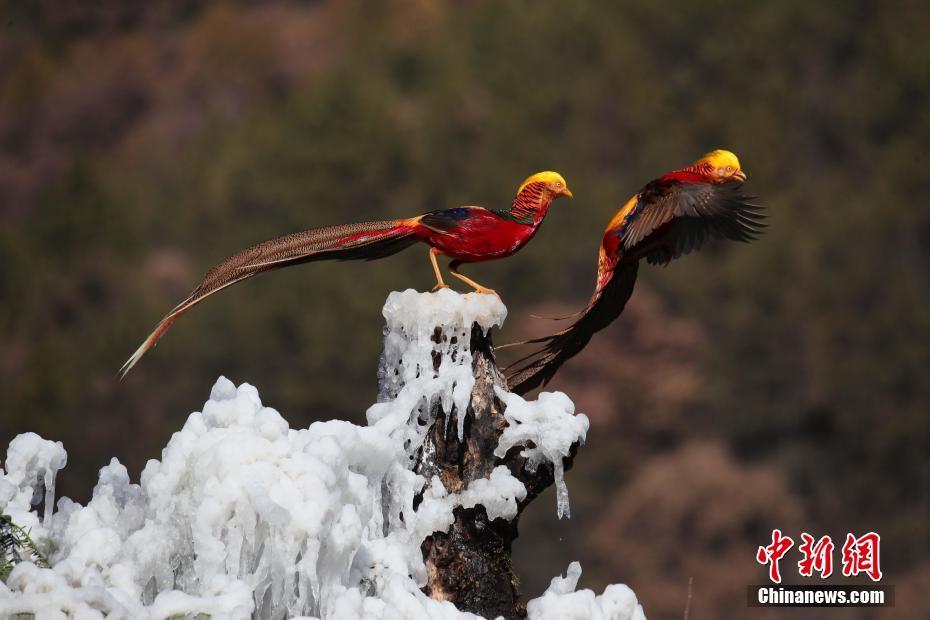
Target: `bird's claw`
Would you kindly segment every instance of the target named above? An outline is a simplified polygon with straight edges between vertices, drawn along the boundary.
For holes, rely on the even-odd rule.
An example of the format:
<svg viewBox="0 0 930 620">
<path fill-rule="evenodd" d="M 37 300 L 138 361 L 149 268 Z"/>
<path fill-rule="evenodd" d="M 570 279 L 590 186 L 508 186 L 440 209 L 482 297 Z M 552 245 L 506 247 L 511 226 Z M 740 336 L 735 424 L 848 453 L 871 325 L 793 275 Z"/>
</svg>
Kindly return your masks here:
<svg viewBox="0 0 930 620">
<path fill-rule="evenodd" d="M 443 284 L 436 284 L 431 290 L 431 292 L 436 292 L 442 289 L 450 288 L 448 287 L 450 286 Z"/>
<path fill-rule="evenodd" d="M 494 290 L 489 288 L 482 287 L 478 287 L 480 288 L 476 288 L 476 292 L 480 294 L 493 295 L 499 297 L 501 296 Z"/>
</svg>

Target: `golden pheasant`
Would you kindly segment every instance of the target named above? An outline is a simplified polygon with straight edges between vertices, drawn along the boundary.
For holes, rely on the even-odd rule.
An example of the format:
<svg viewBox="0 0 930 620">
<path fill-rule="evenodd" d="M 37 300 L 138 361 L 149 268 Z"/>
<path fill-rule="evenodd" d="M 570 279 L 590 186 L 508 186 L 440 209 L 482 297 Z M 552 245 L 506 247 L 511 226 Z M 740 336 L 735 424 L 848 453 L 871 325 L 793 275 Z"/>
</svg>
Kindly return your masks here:
<svg viewBox="0 0 930 620">
<path fill-rule="evenodd" d="M 160 321 L 156 328 L 120 369 L 123 378 L 175 321 L 191 308 L 219 290 L 261 273 L 288 266 L 318 260 L 372 260 L 392 255 L 418 242 L 430 245 L 429 256 L 437 282 L 435 289 L 445 287 L 436 258 L 440 253 L 450 257 L 449 270 L 454 276 L 483 293 L 495 293 L 458 272 L 460 264 L 504 258 L 516 252 L 534 236 L 546 215 L 553 200 L 560 196 L 573 197 L 563 177 L 555 172 L 546 171 L 532 175 L 520 186 L 509 210 L 491 210 L 475 206 L 467 206 L 429 212 L 412 218 L 342 225 L 312 229 L 284 236 L 260 243 L 235 254 L 210 269 L 193 292 Z"/>
<path fill-rule="evenodd" d="M 699 248 L 710 238 L 748 242 L 754 239 L 763 226 L 761 208 L 742 194 L 742 184 L 746 177 L 735 154 L 724 150 L 716 150 L 705 155 L 690 166 L 667 174 L 650 182 L 618 211 L 605 230 L 599 252 L 596 287 L 586 307 L 575 315 L 577 319 L 571 326 L 552 335 L 515 344 L 544 343 L 543 347 L 518 361 L 506 373 L 512 391 L 522 394 L 547 383 L 564 363 L 582 350 L 596 332 L 604 328 L 619 316 L 633 291 L 640 259 L 645 258 L 649 264 L 663 264 Z"/>
</svg>

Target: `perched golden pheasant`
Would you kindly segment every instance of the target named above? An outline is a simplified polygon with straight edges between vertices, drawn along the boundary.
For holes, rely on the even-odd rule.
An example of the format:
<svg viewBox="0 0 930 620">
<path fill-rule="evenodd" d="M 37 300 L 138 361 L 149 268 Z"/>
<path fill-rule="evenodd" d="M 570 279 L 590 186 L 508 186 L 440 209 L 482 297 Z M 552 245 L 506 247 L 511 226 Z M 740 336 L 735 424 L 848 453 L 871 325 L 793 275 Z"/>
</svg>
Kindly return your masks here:
<svg viewBox="0 0 930 620">
<path fill-rule="evenodd" d="M 705 155 L 690 166 L 667 174 L 649 183 L 620 209 L 607 226 L 599 252 L 596 287 L 586 307 L 574 316 L 579 317 L 571 326 L 552 335 L 515 344 L 544 343 L 543 347 L 518 361 L 507 372 L 508 383 L 514 392 L 522 394 L 547 383 L 561 366 L 585 347 L 593 335 L 618 317 L 632 294 L 640 261 L 643 257 L 651 264 L 663 264 L 699 248 L 709 238 L 749 242 L 764 228 L 761 207 L 750 202 L 751 198 L 742 194 L 742 183 L 746 178 L 735 154 L 724 150 L 716 150 Z"/>
<path fill-rule="evenodd" d="M 483 293 L 495 293 L 457 272 L 460 264 L 504 258 L 516 252 L 534 236 L 546 215 L 553 200 L 560 196 L 573 197 L 563 177 L 555 172 L 547 171 L 532 175 L 520 186 L 509 210 L 489 210 L 474 205 L 430 212 L 412 218 L 342 225 L 312 229 L 269 240 L 234 254 L 209 270 L 195 290 L 168 314 L 121 368 L 120 375 L 124 377 L 139 360 L 180 316 L 207 297 L 231 285 L 264 272 L 292 265 L 319 260 L 372 260 L 392 255 L 418 242 L 430 245 L 429 256 L 437 281 L 435 289 L 445 287 L 436 258 L 437 253 L 453 258 L 448 267 L 454 276 Z"/>
</svg>

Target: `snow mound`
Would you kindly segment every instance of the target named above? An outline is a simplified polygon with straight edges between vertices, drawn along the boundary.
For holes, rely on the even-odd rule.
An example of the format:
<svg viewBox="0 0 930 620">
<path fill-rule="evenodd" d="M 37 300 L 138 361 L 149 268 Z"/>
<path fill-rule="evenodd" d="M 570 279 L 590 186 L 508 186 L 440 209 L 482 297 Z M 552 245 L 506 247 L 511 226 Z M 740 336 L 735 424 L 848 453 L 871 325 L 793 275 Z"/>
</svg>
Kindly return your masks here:
<svg viewBox="0 0 930 620">
<path fill-rule="evenodd" d="M 589 589 L 575 591 L 582 571 L 579 562 L 571 562 L 566 575 L 553 578 L 549 587 L 542 596 L 529 602 L 527 608 L 529 617 L 535 620 L 608 620 L 618 618 L 634 620 L 645 620 L 645 615 L 632 590 L 626 585 L 615 584 L 607 587 L 602 595 L 596 595 Z"/>
<path fill-rule="evenodd" d="M 263 405 L 255 387 L 219 378 L 201 412 L 192 413 L 162 452 L 161 459 L 149 461 L 136 485 L 116 458 L 103 468 L 86 507 L 62 497 L 53 513 L 55 473 L 67 462 L 63 446 L 28 433 L 12 440 L 0 477 L 0 510 L 26 529 L 48 552 L 51 569 L 21 561 L 0 586 L 0 618 L 23 613 L 44 617 L 160 619 L 205 614 L 216 620 L 248 618 L 415 619 L 476 618 L 445 602 L 430 599 L 419 589 L 427 582 L 420 544 L 432 533 L 449 529 L 456 506 L 485 505 L 490 518 L 513 519 L 527 490 L 503 465 L 457 494 L 447 492 L 437 477 L 428 482 L 411 470 L 410 455 L 420 437 L 417 420 L 439 402 L 465 410 L 471 388 L 469 330 L 473 321 L 486 330 L 502 322 L 507 311 L 495 296 L 456 294 L 445 290 L 433 295 L 394 292 L 387 301 L 381 402 L 370 408 L 366 428 L 341 421 L 318 422 L 305 429 L 292 429 L 277 411 Z M 569 437 L 583 438 L 588 420 L 571 414 L 571 402 L 563 395 L 544 395 L 537 405 L 503 392 L 511 425 L 505 435 L 507 447 L 532 439 L 527 455 L 535 464 L 548 459 L 559 463 Z M 583 617 L 630 619 L 643 617 L 631 590 L 613 585 L 597 598 L 589 591 L 573 592 L 580 569 L 573 563 L 567 579 L 555 580 L 543 597 L 529 603 L 530 618 Z M 45 515 L 41 520 L 34 508 L 45 491 Z M 422 500 L 414 511 L 414 496 L 422 491 Z M 562 615 L 571 608 L 582 615 Z"/>
</svg>

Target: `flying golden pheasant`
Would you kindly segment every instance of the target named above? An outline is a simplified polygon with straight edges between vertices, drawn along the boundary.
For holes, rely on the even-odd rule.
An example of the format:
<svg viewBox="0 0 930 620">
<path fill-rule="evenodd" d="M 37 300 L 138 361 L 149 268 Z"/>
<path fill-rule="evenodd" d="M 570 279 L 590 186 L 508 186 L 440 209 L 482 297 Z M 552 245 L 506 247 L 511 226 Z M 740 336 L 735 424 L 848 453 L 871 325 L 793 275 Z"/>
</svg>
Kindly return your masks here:
<svg viewBox="0 0 930 620">
<path fill-rule="evenodd" d="M 509 256 L 519 250 L 535 235 L 555 198 L 572 195 L 563 177 L 558 173 L 546 171 L 532 175 L 520 186 L 509 210 L 492 210 L 471 206 L 433 211 L 413 218 L 352 224 L 312 229 L 284 236 L 260 243 L 235 254 L 210 269 L 196 289 L 164 318 L 119 371 L 123 378 L 175 321 L 191 308 L 219 290 L 261 273 L 288 266 L 318 260 L 372 260 L 392 255 L 418 242 L 430 245 L 429 256 L 437 281 L 436 289 L 446 287 L 435 258 L 439 253 L 452 257 L 448 268 L 453 275 L 482 293 L 495 293 L 458 272 L 460 264 L 492 260 Z"/>
<path fill-rule="evenodd" d="M 596 332 L 604 328 L 619 316 L 633 291 L 640 260 L 644 258 L 651 264 L 663 264 L 699 248 L 710 238 L 749 242 L 764 228 L 761 207 L 750 203 L 751 198 L 742 195 L 742 183 L 746 178 L 735 155 L 726 150 L 716 150 L 705 155 L 690 166 L 667 174 L 649 183 L 617 212 L 604 233 L 599 253 L 596 287 L 586 307 L 574 316 L 580 316 L 571 326 L 552 335 L 515 344 L 544 343 L 543 347 L 518 361 L 507 373 L 508 382 L 513 392 L 523 394 L 548 382 L 563 364 L 582 350 Z"/>
</svg>

